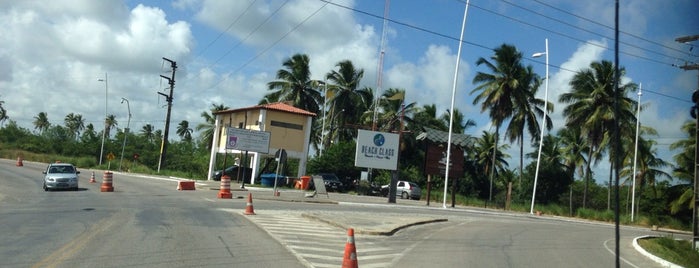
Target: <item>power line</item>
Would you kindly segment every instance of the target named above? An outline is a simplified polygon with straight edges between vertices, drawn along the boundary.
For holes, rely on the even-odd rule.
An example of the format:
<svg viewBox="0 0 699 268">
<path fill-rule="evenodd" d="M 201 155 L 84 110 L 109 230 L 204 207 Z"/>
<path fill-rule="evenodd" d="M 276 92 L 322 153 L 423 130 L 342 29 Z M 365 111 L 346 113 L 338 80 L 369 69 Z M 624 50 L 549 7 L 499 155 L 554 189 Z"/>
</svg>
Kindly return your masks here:
<svg viewBox="0 0 699 268">
<path fill-rule="evenodd" d="M 458 38 L 421 27 L 399 21 L 389 18 L 384 18 L 389 22 L 409 28 L 455 41 L 459 42 Z M 319 0 L 326 3 L 371 17 L 378 19 L 384 20 L 383 16 L 371 13 L 365 11 L 350 7 L 327 1 L 328 0 Z M 503 15 L 471 4 L 473 6 L 477 8 L 496 15 L 505 17 L 529 26 L 535 27 L 549 32 L 556 33 L 549 30 L 529 23 L 523 22 L 520 20 Z M 646 92 L 655 94 L 683 102 L 689 102 L 688 100 L 681 98 L 649 90 L 643 90 Z M 565 37 L 602 48 L 609 49 L 608 47 L 603 46 L 593 43 L 578 39 L 568 35 L 560 34 Z M 490 51 L 494 51 L 493 49 L 483 45 L 467 41 L 462 41 L 466 44 L 476 47 L 482 48 Z M 561 70 L 570 71 L 568 72 L 577 73 L 578 71 L 569 69 L 556 65 L 551 65 L 549 66 Z M 652 60 L 664 65 L 672 66 L 674 65 Z M 534 62 L 543 63 L 537 60 L 528 59 Z M 629 54 L 627 55 L 644 58 L 633 54 Z M 461 0 L 456 1 L 462 2 Z"/>
<path fill-rule="evenodd" d="M 246 14 L 249 10 L 257 1 L 258 0 L 253 0 L 246 8 L 243 12 L 238 15 L 227 27 L 224 31 L 220 32 L 218 36 L 208 43 L 195 57 L 195 59 L 198 58 L 210 47 L 222 37 L 224 33 L 227 33 L 242 17 L 242 16 Z"/>
<path fill-rule="evenodd" d="M 557 19 L 517 4 L 510 2 L 506 0 L 500 0 L 503 2 L 510 5 L 545 18 L 556 22 L 579 30 L 585 32 L 601 37 L 611 39 L 611 38 L 603 34 L 577 26 L 560 19 Z M 628 42 L 624 42 L 620 41 L 620 43 L 625 45 L 629 47 L 635 48 L 650 53 L 665 57 L 671 58 L 674 60 L 679 59 L 662 53 L 655 50 L 648 49 Z M 647 39 L 643 39 L 634 35 L 626 33 L 628 35 L 651 43 L 658 44 Z M 609 29 L 613 30 L 612 28 L 597 22 L 593 22 L 596 24 Z M 681 51 L 667 46 L 661 45 L 663 47 L 681 52 Z M 577 17 L 582 19 L 582 16 L 574 15 Z M 583 19 L 589 21 L 591 20 Z"/>
<path fill-rule="evenodd" d="M 326 3 L 308 16 L 283 35 L 250 59 L 245 63 L 230 73 L 237 73 L 269 50 L 290 34 L 296 30 L 302 25 L 315 15 L 329 3 L 327 1 Z M 226 79 L 222 79 L 209 88 L 210 89 L 216 87 Z"/>
<path fill-rule="evenodd" d="M 570 12 L 566 10 L 559 8 L 543 2 L 539 0 L 533 0 L 533 1 L 545 6 L 566 14 L 570 15 L 577 18 L 597 25 L 611 30 L 615 30 L 612 27 L 598 22 L 584 17 Z M 699 55 L 695 55 L 657 42 L 648 39 L 634 34 L 623 31 L 619 31 L 622 33 L 629 36 L 660 46 L 667 49 L 673 50 L 680 53 L 687 54 L 690 56 L 699 57 Z"/>
</svg>

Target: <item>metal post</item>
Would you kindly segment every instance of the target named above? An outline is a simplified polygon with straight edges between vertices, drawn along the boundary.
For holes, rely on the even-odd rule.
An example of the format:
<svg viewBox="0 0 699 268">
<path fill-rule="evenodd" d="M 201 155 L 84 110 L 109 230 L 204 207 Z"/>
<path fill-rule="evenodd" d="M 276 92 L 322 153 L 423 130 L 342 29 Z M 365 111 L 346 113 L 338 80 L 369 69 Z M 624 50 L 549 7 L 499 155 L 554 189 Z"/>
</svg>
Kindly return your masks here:
<svg viewBox="0 0 699 268">
<path fill-rule="evenodd" d="M 123 98 L 122 99 L 121 103 L 123 104 L 125 100 L 127 104 L 128 114 L 127 125 L 124 132 L 124 138 L 123 142 L 122 149 L 119 166 L 119 171 L 122 171 L 122 163 L 124 155 L 125 145 L 126 145 L 129 128 L 131 116 L 130 109 L 130 104 L 128 100 L 129 99 Z"/>
<path fill-rule="evenodd" d="M 641 100 L 642 92 L 642 84 L 639 84 L 639 90 L 637 94 L 638 96 L 637 111 L 636 134 L 635 141 L 633 166 L 632 177 L 632 189 L 631 212 L 631 222 L 634 222 L 635 210 L 635 191 L 637 175 L 636 173 L 637 167 L 638 142 L 639 138 L 640 122 Z"/>
<path fill-rule="evenodd" d="M 103 79 L 98 79 L 98 81 L 105 82 L 105 110 L 104 127 L 101 144 L 100 156 L 99 165 L 101 165 L 103 160 L 104 150 L 104 143 L 107 129 L 105 128 L 107 127 L 106 122 L 108 115 L 108 76 L 106 72 L 105 74 L 105 78 Z"/>
<path fill-rule="evenodd" d="M 467 0 L 462 21 L 462 26 L 461 30 L 457 55 L 453 80 L 450 110 L 449 129 L 447 147 L 447 156 L 445 174 L 445 178 L 443 198 L 443 208 L 447 208 L 446 203 L 447 194 L 448 186 L 449 174 L 451 162 L 451 146 L 454 105 L 458 75 L 459 71 L 461 52 L 462 51 L 463 37 L 466 23 L 467 13 L 470 2 L 471 1 Z"/>
<path fill-rule="evenodd" d="M 531 207 L 530 210 L 530 214 L 534 214 L 534 210 L 536 191 L 538 179 L 542 148 L 543 146 L 544 133 L 546 128 L 547 106 L 548 101 L 549 67 L 549 57 L 548 44 L 548 40 L 546 37 L 545 42 L 545 51 L 543 54 L 545 54 L 546 69 L 545 84 L 545 95 L 544 110 L 542 118 L 542 124 L 537 161 L 533 187 Z M 540 53 L 535 53 L 532 57 L 537 57 L 543 55 Z"/>
</svg>

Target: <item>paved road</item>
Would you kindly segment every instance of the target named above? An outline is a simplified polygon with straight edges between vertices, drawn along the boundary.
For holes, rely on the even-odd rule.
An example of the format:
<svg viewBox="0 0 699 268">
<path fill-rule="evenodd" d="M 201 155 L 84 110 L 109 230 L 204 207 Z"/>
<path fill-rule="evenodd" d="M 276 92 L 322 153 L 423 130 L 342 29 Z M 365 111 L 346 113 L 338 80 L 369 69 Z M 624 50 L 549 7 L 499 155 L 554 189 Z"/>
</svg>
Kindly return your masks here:
<svg viewBox="0 0 699 268">
<path fill-rule="evenodd" d="M 398 200 L 398 204 L 387 204 L 385 198 L 333 194 L 308 198 L 298 191 L 283 191 L 276 197 L 268 190 L 248 187 L 248 191 L 234 191 L 235 199 L 216 199 L 217 182 L 198 183 L 196 191 L 176 191 L 174 180 L 115 173 L 115 193 L 99 193 L 99 184 L 86 183 L 91 171 L 81 173 L 81 191 L 44 193 L 40 187 L 40 171 L 45 165 L 27 163 L 25 168 L 14 167 L 14 161 L 0 160 L 0 232 L 4 234 L 0 248 L 0 267 L 112 267 L 135 266 L 163 267 L 220 266 L 279 267 L 339 267 L 348 227 L 356 228 L 356 243 L 360 267 L 606 267 L 614 266 L 612 225 L 571 221 L 563 218 L 543 217 L 469 208 L 446 209 L 425 206 L 424 201 Z M 646 229 L 624 228 L 622 232 L 622 267 L 660 267 L 630 247 L 633 237 L 653 233 Z M 243 216 L 248 192 L 254 196 L 256 216 Z"/>
<path fill-rule="evenodd" d="M 240 200 L 221 200 L 204 198 L 204 192 L 180 192 L 175 190 L 175 183 L 168 181 L 146 179 L 115 174 L 114 179 L 115 193 L 100 193 L 100 183 L 88 183 L 90 171 L 82 170 L 79 191 L 44 192 L 41 188 L 41 170 L 44 166 L 25 162 L 25 167 L 15 167 L 13 162 L 0 161 L 0 267 L 232 267 L 304 267 L 293 254 L 262 230 L 240 215 L 228 213 L 224 210 L 233 207 L 241 209 L 246 205 Z"/>
</svg>

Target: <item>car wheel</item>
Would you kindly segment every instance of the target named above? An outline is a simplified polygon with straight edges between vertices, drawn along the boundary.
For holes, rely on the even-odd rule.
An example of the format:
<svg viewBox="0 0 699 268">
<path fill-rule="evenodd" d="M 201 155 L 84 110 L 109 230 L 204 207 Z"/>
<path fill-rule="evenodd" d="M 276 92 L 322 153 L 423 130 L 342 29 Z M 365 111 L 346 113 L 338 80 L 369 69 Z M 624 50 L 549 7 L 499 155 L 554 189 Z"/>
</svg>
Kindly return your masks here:
<svg viewBox="0 0 699 268">
<path fill-rule="evenodd" d="M 409 198 L 409 194 L 407 192 L 403 192 L 401 196 L 402 199 L 407 199 Z"/>
</svg>

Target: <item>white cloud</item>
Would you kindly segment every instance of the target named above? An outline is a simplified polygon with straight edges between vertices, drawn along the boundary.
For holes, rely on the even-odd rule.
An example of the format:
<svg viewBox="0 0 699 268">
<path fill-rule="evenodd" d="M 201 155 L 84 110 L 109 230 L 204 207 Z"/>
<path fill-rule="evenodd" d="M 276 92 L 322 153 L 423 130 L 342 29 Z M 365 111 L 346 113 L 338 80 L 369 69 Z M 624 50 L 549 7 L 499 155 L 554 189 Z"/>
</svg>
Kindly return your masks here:
<svg viewBox="0 0 699 268">
<path fill-rule="evenodd" d="M 84 1 L 80 3 L 61 1 L 53 1 L 40 5 L 32 5 L 27 2 L 18 2 L 4 7 L 0 13 L 0 60 L 13 67 L 6 69 L 0 90 L 10 117 L 24 127 L 32 129 L 33 117 L 40 112 L 47 112 L 51 123 L 63 125 L 63 117 L 69 113 L 81 114 L 86 121 L 95 125 L 98 130 L 104 115 L 105 97 L 105 83 L 96 81 L 108 73 L 109 83 L 108 113 L 117 115 L 118 120 L 126 121 L 126 108 L 119 105 L 121 97 L 129 98 L 136 121 L 163 121 L 164 114 L 162 105 L 152 105 L 157 101 L 155 91 L 160 71 L 161 57 L 166 56 L 178 60 L 189 54 L 193 39 L 187 22 L 168 22 L 164 12 L 160 9 L 139 5 L 129 12 L 123 3 L 111 1 Z"/>
</svg>

